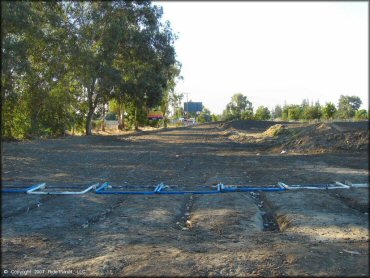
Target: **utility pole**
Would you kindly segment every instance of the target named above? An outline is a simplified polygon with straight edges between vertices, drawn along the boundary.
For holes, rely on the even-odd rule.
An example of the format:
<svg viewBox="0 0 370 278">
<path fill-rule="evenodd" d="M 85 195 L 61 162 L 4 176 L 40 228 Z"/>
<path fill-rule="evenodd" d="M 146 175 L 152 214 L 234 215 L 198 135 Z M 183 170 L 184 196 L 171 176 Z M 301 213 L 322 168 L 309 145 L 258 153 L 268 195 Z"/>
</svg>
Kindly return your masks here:
<svg viewBox="0 0 370 278">
<path fill-rule="evenodd" d="M 189 93 L 187 92 L 185 92 L 182 94 L 186 95 L 186 106 L 184 107 L 185 109 L 184 113 L 185 111 L 186 113 L 187 117 L 189 113 L 188 112 L 188 97 Z"/>
</svg>

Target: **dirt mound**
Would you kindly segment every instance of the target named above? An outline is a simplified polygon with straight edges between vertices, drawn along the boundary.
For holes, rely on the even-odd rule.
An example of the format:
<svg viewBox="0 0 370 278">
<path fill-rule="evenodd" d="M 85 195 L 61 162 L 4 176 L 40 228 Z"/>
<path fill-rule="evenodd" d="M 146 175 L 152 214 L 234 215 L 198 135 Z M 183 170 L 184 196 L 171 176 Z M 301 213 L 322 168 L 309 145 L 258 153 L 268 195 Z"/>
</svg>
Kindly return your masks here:
<svg viewBox="0 0 370 278">
<path fill-rule="evenodd" d="M 240 143 L 256 143 L 262 141 L 266 137 L 271 137 L 280 134 L 285 133 L 285 129 L 286 127 L 285 122 L 281 122 L 277 123 L 272 121 L 266 121 L 244 120 L 240 120 L 236 121 L 231 121 L 219 124 L 219 128 L 223 129 L 222 134 L 232 141 Z"/>
<path fill-rule="evenodd" d="M 355 123 L 344 123 L 340 122 L 330 123 L 316 123 L 312 124 L 308 123 L 290 122 L 251 121 L 230 121 L 219 126 L 225 130 L 221 133 L 232 141 L 245 144 L 264 143 L 273 149 L 282 150 L 293 152 L 300 152 L 321 153 L 341 150 L 354 151 L 359 151 L 368 150 L 369 136 L 369 132 L 367 128 L 367 122 Z"/>
<path fill-rule="evenodd" d="M 340 131 L 331 124 L 321 123 L 313 124 L 305 128 L 291 132 L 292 135 L 282 144 L 283 148 L 293 150 L 297 152 L 324 152 L 336 150 L 340 150 L 359 151 L 368 149 L 369 133 L 367 130 L 345 131 Z"/>
<path fill-rule="evenodd" d="M 267 129 L 277 124 L 277 123 L 282 124 L 286 124 L 286 122 L 263 121 L 251 120 L 235 120 L 233 121 L 225 122 L 220 124 L 219 127 L 221 127 L 226 130 L 229 129 L 233 129 L 241 131 L 258 132 L 262 132 Z"/>
<path fill-rule="evenodd" d="M 363 120 L 365 121 L 347 122 L 339 122 L 331 123 L 330 125 L 340 131 L 353 131 L 364 130 L 368 130 L 369 128 L 369 121 Z"/>
<path fill-rule="evenodd" d="M 263 133 L 264 136 L 267 136 L 271 137 L 276 136 L 280 134 L 287 133 L 287 130 L 286 125 L 281 124 L 277 124 L 272 126 L 265 131 Z"/>
<path fill-rule="evenodd" d="M 222 132 L 222 134 L 232 141 L 241 143 L 254 142 L 256 141 L 256 137 L 252 134 L 237 130 L 233 128 L 231 128 Z"/>
</svg>

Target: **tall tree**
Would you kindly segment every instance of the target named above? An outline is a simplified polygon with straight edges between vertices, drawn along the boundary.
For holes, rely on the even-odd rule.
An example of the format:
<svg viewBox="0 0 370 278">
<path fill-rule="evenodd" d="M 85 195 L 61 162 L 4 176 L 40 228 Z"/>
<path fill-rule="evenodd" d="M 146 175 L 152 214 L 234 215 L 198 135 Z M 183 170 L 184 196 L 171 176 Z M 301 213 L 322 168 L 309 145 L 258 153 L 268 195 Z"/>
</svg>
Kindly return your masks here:
<svg viewBox="0 0 370 278">
<path fill-rule="evenodd" d="M 263 106 L 259 106 L 256 111 L 255 113 L 255 117 L 253 117 L 257 120 L 266 120 L 270 119 L 271 115 L 271 114 L 268 108 Z"/>
<path fill-rule="evenodd" d="M 362 103 L 361 99 L 359 97 L 355 96 L 341 95 L 339 99 L 338 105 L 338 109 L 337 113 L 338 117 L 343 119 L 350 118 L 354 117 L 355 113 L 360 107 Z"/>
<path fill-rule="evenodd" d="M 163 118 L 164 128 L 167 128 L 168 118 L 169 108 L 172 103 L 173 107 L 177 105 L 182 98 L 182 94 L 176 94 L 174 90 L 176 84 L 177 78 L 182 79 L 180 75 L 181 68 L 181 64 L 178 63 L 169 69 L 168 81 L 164 91 L 160 105 L 162 114 L 163 114 Z"/>
<path fill-rule="evenodd" d="M 243 120 L 252 119 L 253 115 L 253 109 L 252 104 L 247 98 L 247 97 L 240 93 L 237 93 L 232 96 L 231 102 L 227 104 L 226 108 L 223 113 L 223 118 L 226 120 Z"/>
<path fill-rule="evenodd" d="M 289 105 L 288 108 L 288 119 L 291 120 L 298 120 L 302 118 L 302 114 L 303 110 L 301 106 L 299 105 Z"/>
<path fill-rule="evenodd" d="M 329 102 L 325 104 L 326 105 L 322 107 L 322 117 L 325 119 L 332 119 L 334 116 L 337 110 L 334 104 L 330 102 Z"/>
<path fill-rule="evenodd" d="M 65 94 L 63 87 L 68 87 L 65 81 L 69 78 L 67 66 L 68 62 L 66 44 L 68 37 L 64 10 L 60 2 L 3 2 L 2 3 L 2 29 L 3 33 L 2 50 L 2 89 L 2 124 L 3 136 L 21 138 L 27 136 L 40 135 L 44 132 L 58 134 L 62 133 L 67 125 L 68 117 L 68 107 L 73 98 Z"/>
<path fill-rule="evenodd" d="M 203 108 L 201 112 L 197 117 L 196 120 L 198 123 L 202 123 L 209 122 L 213 119 L 212 118 L 210 110 L 204 107 Z"/>
<path fill-rule="evenodd" d="M 170 92 L 174 86 L 175 82 L 175 78 L 179 75 L 180 68 L 178 63 L 175 58 L 175 50 L 173 44 L 176 38 L 168 22 L 161 23 L 162 9 L 155 6 L 151 6 L 149 2 L 140 2 L 142 6 L 136 5 L 135 13 L 137 17 L 138 25 L 131 23 L 132 28 L 128 30 L 128 36 L 125 37 L 131 41 L 125 41 L 118 46 L 120 50 L 115 60 L 115 64 L 119 69 L 121 76 L 121 84 L 120 89 L 116 91 L 115 97 L 119 103 L 123 103 L 124 100 L 133 102 L 135 118 L 135 128 L 138 128 L 137 115 L 146 110 L 146 107 L 151 108 L 162 104 L 162 108 L 167 111 L 166 101 L 160 103 L 163 99 L 168 100 Z"/>
<path fill-rule="evenodd" d="M 2 95 L 1 100 L 2 112 L 2 135 L 9 137 L 23 138 L 28 135 L 60 135 L 68 128 L 72 129 L 85 123 L 86 135 L 91 134 L 93 116 L 98 107 L 103 107 L 113 98 L 119 102 L 123 124 L 124 104 L 137 114 L 145 111 L 147 106 L 152 107 L 160 104 L 164 93 L 173 87 L 173 81 L 177 73 L 172 70 L 176 64 L 174 44 L 175 37 L 168 22 L 161 23 L 162 10 L 148 1 L 74 2 L 76 1 L 52 2 L 3 1 L 1 5 L 2 9 Z"/>
<path fill-rule="evenodd" d="M 95 110 L 99 103 L 106 101 L 113 88 L 112 80 L 115 73 L 111 66 L 114 55 L 114 51 L 110 51 L 108 47 L 113 47 L 110 29 L 112 27 L 111 22 L 113 11 L 113 7 L 112 2 L 73 2 L 68 17 L 74 29 L 75 36 L 77 41 L 75 51 L 75 66 L 79 81 L 83 86 L 83 92 L 87 102 L 86 135 L 91 135 L 92 123 L 92 118 Z"/>
<path fill-rule="evenodd" d="M 320 119 L 321 115 L 321 108 L 318 106 L 310 106 L 312 105 L 305 107 L 302 112 L 302 118 L 308 120 Z"/>
<path fill-rule="evenodd" d="M 281 118 L 282 116 L 282 109 L 280 105 L 276 105 L 274 109 L 273 117 L 276 118 Z"/>
</svg>

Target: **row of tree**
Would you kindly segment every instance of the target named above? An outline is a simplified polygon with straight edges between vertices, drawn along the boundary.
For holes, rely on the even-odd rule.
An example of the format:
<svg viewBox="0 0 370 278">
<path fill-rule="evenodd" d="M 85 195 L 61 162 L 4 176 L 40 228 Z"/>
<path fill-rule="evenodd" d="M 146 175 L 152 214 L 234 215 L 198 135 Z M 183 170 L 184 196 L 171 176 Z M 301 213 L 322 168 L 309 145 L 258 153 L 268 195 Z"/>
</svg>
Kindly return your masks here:
<svg viewBox="0 0 370 278">
<path fill-rule="evenodd" d="M 361 99 L 356 96 L 341 95 L 337 106 L 330 102 L 329 102 L 322 106 L 318 101 L 315 103 L 310 103 L 308 99 L 304 99 L 301 105 L 277 105 L 270 111 L 267 107 L 261 106 L 258 107 L 255 113 L 253 113 L 253 107 L 251 102 L 242 94 L 238 93 L 233 95 L 230 103 L 228 103 L 225 110 L 224 110 L 221 118 L 224 120 L 249 120 L 253 119 L 258 120 L 279 119 L 284 120 L 307 120 L 330 119 L 354 119 L 359 120 L 364 119 L 368 119 L 368 112 L 364 109 L 359 109 L 362 103 Z"/>
<path fill-rule="evenodd" d="M 162 9 L 148 1 L 53 1 L 49 2 L 33 1 L 1 1 L 2 13 L 2 96 L 1 100 L 2 114 L 1 126 L 3 138 L 24 138 L 45 135 L 61 135 L 67 130 L 84 129 L 87 135 L 91 134 L 93 117 L 102 117 L 106 112 L 108 102 L 113 100 L 118 108 L 120 123 L 123 128 L 125 115 L 130 115 L 137 129 L 139 116 L 154 107 L 162 107 L 166 113 L 170 101 L 173 97 L 175 84 L 180 72 L 181 65 L 176 59 L 174 44 L 176 38 L 168 22 L 162 22 Z"/>
</svg>

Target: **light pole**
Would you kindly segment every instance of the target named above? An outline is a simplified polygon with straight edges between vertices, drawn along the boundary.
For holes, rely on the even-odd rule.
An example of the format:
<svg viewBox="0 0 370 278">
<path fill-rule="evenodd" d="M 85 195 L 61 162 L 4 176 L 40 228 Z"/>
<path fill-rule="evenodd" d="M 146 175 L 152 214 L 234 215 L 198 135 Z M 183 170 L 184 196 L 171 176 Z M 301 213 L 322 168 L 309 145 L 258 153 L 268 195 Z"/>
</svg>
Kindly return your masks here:
<svg viewBox="0 0 370 278">
<path fill-rule="evenodd" d="M 187 117 L 189 113 L 188 112 L 188 97 L 189 93 L 187 92 L 182 93 L 185 95 L 186 95 L 186 102 L 185 111 L 184 111 L 186 114 Z"/>
</svg>

